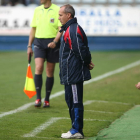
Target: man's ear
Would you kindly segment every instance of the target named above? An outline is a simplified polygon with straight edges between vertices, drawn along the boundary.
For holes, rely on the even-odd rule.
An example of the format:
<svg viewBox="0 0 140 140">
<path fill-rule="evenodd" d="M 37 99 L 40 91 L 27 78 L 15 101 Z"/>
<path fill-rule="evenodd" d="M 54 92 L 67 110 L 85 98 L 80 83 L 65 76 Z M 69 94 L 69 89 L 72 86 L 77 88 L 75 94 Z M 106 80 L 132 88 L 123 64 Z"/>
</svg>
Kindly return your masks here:
<svg viewBox="0 0 140 140">
<path fill-rule="evenodd" d="M 68 18 L 71 18 L 71 13 L 67 13 Z"/>
</svg>

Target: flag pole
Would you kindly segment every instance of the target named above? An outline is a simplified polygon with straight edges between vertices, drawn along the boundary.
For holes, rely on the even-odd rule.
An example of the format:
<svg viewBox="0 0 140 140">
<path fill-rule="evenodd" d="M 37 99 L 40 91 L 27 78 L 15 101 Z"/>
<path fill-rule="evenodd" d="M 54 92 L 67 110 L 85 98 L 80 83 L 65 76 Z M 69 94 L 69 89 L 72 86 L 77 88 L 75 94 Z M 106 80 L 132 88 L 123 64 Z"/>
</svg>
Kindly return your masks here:
<svg viewBox="0 0 140 140">
<path fill-rule="evenodd" d="M 29 57 L 28 63 L 30 64 L 31 62 L 31 54 L 30 52 Z"/>
</svg>

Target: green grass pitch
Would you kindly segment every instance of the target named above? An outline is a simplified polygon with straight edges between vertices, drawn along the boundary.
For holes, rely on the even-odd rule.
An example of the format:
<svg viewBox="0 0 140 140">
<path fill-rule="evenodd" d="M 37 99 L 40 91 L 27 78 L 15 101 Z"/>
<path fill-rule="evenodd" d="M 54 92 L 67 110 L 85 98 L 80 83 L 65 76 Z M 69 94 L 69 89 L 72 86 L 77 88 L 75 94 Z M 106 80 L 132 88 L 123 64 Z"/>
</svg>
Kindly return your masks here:
<svg viewBox="0 0 140 140">
<path fill-rule="evenodd" d="M 84 103 L 89 102 L 84 107 L 85 110 L 84 115 L 84 129 L 85 139 L 96 136 L 99 131 L 107 127 L 114 121 L 118 118 L 120 118 L 123 114 L 134 106 L 140 104 L 140 90 L 136 89 L 135 85 L 140 79 L 140 66 L 136 66 L 125 71 L 105 78 L 91 83 L 84 86 Z M 56 140 L 60 139 L 61 133 L 66 132 L 71 128 L 71 123 L 69 117 L 67 106 L 63 95 L 53 98 L 50 102 L 51 108 L 36 108 L 32 105 L 27 109 L 16 113 L 1 117 L 0 120 L 0 140 L 40 140 L 45 139 L 52 140 Z M 14 110 L 24 105 L 35 101 L 36 97 L 29 99 L 23 91 L 25 81 L 27 66 L 27 55 L 24 51 L 22 52 L 0 52 L 0 115 L 6 112 Z M 94 78 L 110 71 L 112 71 L 125 66 L 136 61 L 140 60 L 140 51 L 114 51 L 110 52 L 92 52 L 92 60 L 96 67 L 91 71 L 92 78 Z M 55 81 L 53 89 L 52 94 L 64 90 L 63 85 L 60 85 L 59 72 L 59 66 L 57 63 L 55 71 Z M 45 96 L 45 83 L 46 75 L 44 70 L 43 77 L 42 98 L 46 97 Z M 32 57 L 31 67 L 34 75 L 34 59 Z M 38 128 L 44 125 L 43 124 L 47 126 L 42 129 Z M 37 129 L 37 133 L 35 133 L 35 129 Z M 30 133 L 32 136 L 28 137 Z"/>
</svg>

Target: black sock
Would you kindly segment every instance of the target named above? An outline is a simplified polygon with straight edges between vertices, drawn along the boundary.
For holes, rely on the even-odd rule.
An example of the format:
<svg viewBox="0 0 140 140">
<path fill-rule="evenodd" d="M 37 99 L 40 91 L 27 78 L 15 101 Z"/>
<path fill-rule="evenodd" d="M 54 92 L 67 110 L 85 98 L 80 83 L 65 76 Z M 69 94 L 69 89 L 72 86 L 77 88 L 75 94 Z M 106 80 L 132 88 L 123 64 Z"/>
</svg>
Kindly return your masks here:
<svg viewBox="0 0 140 140">
<path fill-rule="evenodd" d="M 54 82 L 54 77 L 47 77 L 46 80 L 46 94 L 45 101 L 49 101 L 49 99 L 51 92 Z"/>
<path fill-rule="evenodd" d="M 41 99 L 41 95 L 42 83 L 43 83 L 42 80 L 42 74 L 40 75 L 36 75 L 35 73 L 35 77 L 34 77 L 36 89 L 37 95 L 37 99 Z"/>
</svg>

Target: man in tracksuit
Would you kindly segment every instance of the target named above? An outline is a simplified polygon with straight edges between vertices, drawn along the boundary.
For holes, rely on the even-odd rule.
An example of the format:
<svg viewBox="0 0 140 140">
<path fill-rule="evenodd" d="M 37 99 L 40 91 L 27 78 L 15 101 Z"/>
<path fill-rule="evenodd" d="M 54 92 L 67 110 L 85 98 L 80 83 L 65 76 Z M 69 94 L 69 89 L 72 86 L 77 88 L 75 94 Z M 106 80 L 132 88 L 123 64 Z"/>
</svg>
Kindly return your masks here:
<svg viewBox="0 0 140 140">
<path fill-rule="evenodd" d="M 62 133 L 61 137 L 64 138 L 77 138 L 79 139 L 84 138 L 83 129 L 83 114 L 84 110 L 83 105 L 83 82 L 87 80 L 91 79 L 90 70 L 93 69 L 94 65 L 91 61 L 91 55 L 88 46 L 87 38 L 82 28 L 78 25 L 77 20 L 78 19 L 74 18 L 75 12 L 74 8 L 70 5 L 65 5 L 60 8 L 59 13 L 59 19 L 62 25 L 60 32 L 63 32 L 63 36 L 62 38 L 61 45 L 59 53 L 60 76 L 61 84 L 65 84 L 65 99 L 69 109 L 69 112 L 72 123 L 72 128 L 66 133 Z"/>
</svg>

